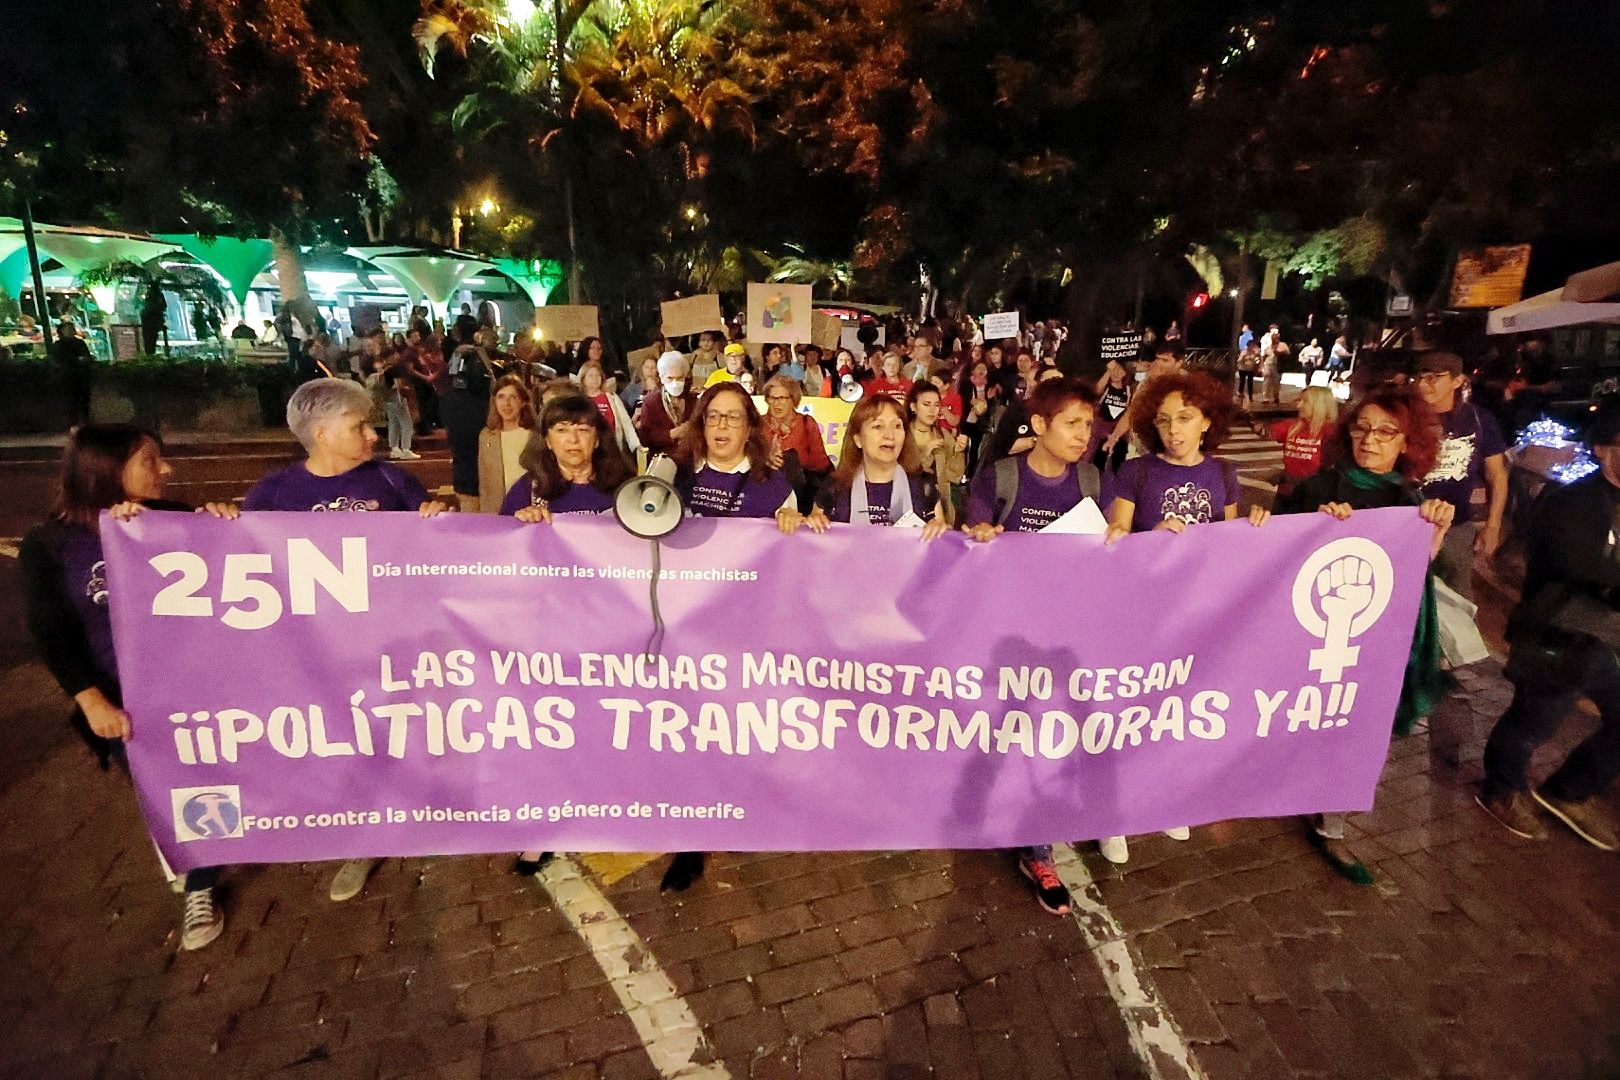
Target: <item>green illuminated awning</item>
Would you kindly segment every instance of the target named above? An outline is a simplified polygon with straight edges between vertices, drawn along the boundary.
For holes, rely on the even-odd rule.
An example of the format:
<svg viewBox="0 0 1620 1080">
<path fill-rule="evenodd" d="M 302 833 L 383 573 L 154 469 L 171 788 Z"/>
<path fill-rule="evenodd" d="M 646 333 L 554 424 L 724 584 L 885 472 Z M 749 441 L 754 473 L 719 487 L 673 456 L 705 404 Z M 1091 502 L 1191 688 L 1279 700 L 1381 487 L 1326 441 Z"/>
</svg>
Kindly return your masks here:
<svg viewBox="0 0 1620 1080">
<path fill-rule="evenodd" d="M 208 266 L 225 279 L 239 306 L 244 304 L 255 279 L 272 261 L 272 245 L 268 239 L 243 239 L 231 237 L 206 237 L 196 234 L 155 234 L 162 240 L 176 245 L 194 258 Z"/>
</svg>

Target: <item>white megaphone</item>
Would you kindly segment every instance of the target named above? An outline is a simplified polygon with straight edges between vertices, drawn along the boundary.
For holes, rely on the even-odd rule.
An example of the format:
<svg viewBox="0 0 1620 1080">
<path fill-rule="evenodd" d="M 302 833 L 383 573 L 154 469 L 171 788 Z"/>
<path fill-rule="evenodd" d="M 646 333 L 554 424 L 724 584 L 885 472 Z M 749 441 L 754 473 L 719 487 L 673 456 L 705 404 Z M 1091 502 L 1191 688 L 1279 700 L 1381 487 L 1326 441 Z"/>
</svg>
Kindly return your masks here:
<svg viewBox="0 0 1620 1080">
<path fill-rule="evenodd" d="M 646 474 L 632 478 L 621 485 L 615 494 L 614 511 L 621 526 L 634 535 L 644 539 L 656 540 L 673 532 L 681 522 L 684 512 L 682 501 L 674 485 L 676 465 L 668 456 L 655 455 L 650 462 Z"/>
<path fill-rule="evenodd" d="M 839 398 L 847 403 L 854 403 L 859 401 L 864 395 L 863 387 L 851 374 L 847 374 L 842 377 L 838 393 Z"/>
</svg>

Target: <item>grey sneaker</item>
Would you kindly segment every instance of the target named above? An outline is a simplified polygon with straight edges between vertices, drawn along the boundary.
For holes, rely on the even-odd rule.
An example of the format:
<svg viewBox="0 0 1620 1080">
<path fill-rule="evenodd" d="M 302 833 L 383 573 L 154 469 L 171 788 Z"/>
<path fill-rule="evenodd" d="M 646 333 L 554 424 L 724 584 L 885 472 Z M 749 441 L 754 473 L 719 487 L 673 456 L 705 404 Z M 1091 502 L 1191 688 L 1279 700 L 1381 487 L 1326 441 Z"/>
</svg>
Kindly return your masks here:
<svg viewBox="0 0 1620 1080">
<path fill-rule="evenodd" d="M 1508 831 L 1514 835 L 1524 839 L 1542 841 L 1547 840 L 1547 830 L 1535 812 L 1534 805 L 1528 797 L 1521 793 L 1514 792 L 1505 797 L 1488 798 L 1482 793 L 1476 794 L 1475 799 L 1479 806 Z"/>
<path fill-rule="evenodd" d="M 224 916 L 215 904 L 212 888 L 186 891 L 184 900 L 182 938 L 182 948 L 188 951 L 200 949 L 216 940 L 224 929 Z"/>
<path fill-rule="evenodd" d="M 362 891 L 369 876 L 381 860 L 373 859 L 358 859 L 345 861 L 334 876 L 329 891 L 330 899 L 335 902 L 341 902 L 351 899 Z"/>
<path fill-rule="evenodd" d="M 1536 801 L 1558 818 L 1580 837 L 1594 846 L 1606 851 L 1620 850 L 1620 838 L 1608 816 L 1595 798 L 1577 801 L 1560 799 L 1536 789 L 1533 794 Z"/>
</svg>

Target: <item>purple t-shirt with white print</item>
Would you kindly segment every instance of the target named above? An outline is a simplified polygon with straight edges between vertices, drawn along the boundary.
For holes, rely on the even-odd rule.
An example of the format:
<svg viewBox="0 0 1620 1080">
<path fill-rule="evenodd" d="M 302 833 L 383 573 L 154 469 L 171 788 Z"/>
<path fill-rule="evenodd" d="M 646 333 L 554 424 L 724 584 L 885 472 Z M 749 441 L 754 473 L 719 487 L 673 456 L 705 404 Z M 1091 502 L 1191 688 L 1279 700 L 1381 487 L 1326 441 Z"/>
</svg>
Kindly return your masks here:
<svg viewBox="0 0 1620 1080">
<path fill-rule="evenodd" d="M 1149 531 L 1169 517 L 1177 517 L 1190 524 L 1224 520 L 1226 506 L 1239 503 L 1239 485 L 1235 467 L 1229 462 L 1207 456 L 1197 465 L 1187 466 L 1171 464 L 1155 454 L 1148 454 L 1126 461 L 1119 470 L 1113 496 L 1133 503 L 1132 533 Z"/>
<path fill-rule="evenodd" d="M 706 465 L 694 472 L 683 471 L 677 480 L 677 488 L 688 511 L 695 516 L 716 517 L 772 518 L 792 492 L 792 484 L 783 470 L 771 470 L 763 481 L 754 481 L 748 472 L 733 473 L 718 471 Z"/>
<path fill-rule="evenodd" d="M 1082 495 L 1075 465 L 1069 464 L 1060 477 L 1051 478 L 1040 475 L 1030 468 L 1027 454 L 1019 456 L 1017 492 L 1001 523 L 1008 532 L 1037 532 L 1065 514 L 1081 501 Z M 970 485 L 964 521 L 966 525 L 996 524 L 996 483 L 994 466 L 980 468 Z"/>
<path fill-rule="evenodd" d="M 309 472 L 305 463 L 299 462 L 262 478 L 247 494 L 242 508 L 247 511 L 300 511 L 331 512 L 360 511 L 417 511 L 429 497 L 423 485 L 407 472 L 385 462 L 367 461 L 335 477 L 319 477 Z"/>
<path fill-rule="evenodd" d="M 568 483 L 560 494 L 545 501 L 551 514 L 576 513 L 600 514 L 612 510 L 615 498 L 590 484 Z M 534 502 L 534 484 L 532 476 L 524 476 L 514 483 L 507 493 L 499 510 L 499 515 L 512 516 Z"/>
</svg>

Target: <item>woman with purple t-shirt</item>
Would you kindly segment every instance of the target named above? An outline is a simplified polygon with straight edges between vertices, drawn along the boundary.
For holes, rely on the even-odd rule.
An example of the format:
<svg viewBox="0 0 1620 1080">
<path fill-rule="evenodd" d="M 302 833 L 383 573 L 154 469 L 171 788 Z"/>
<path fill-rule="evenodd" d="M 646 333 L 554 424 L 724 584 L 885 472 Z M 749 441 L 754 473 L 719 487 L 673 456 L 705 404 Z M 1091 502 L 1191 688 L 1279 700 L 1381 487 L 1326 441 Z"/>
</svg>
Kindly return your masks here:
<svg viewBox="0 0 1620 1080">
<path fill-rule="evenodd" d="M 419 480 L 396 465 L 374 459 L 374 449 L 379 437 L 368 422 L 371 397 L 358 383 L 324 377 L 303 383 L 291 396 L 286 411 L 288 426 L 307 452 L 308 458 L 262 478 L 247 494 L 242 509 L 252 511 L 376 512 L 415 512 L 425 519 L 445 512 L 446 505 L 430 498 Z M 334 876 L 328 895 L 338 903 L 359 894 L 379 859 L 347 860 Z"/>
<path fill-rule="evenodd" d="M 786 471 L 770 466 L 771 452 L 761 416 L 749 395 L 735 382 L 719 382 L 705 390 L 696 403 L 693 420 L 675 455 L 681 467 L 676 485 L 689 514 L 705 517 L 773 518 L 784 535 L 795 531 L 808 520 L 798 511 L 796 495 Z M 677 852 L 661 883 L 662 890 L 683 891 L 705 872 L 705 854 L 701 852 Z"/>
<path fill-rule="evenodd" d="M 621 451 L 599 407 L 589 398 L 576 393 L 567 393 L 554 397 L 544 408 L 537 428 L 519 457 L 526 474 L 510 487 L 498 512 L 529 524 L 549 523 L 556 514 L 578 513 L 599 514 L 611 511 L 618 487 L 634 475 L 634 468 Z M 549 858 L 549 852 L 535 851 L 520 852 L 513 865 L 514 874 L 535 875 Z"/>
<path fill-rule="evenodd" d="M 582 395 L 563 395 L 544 407 L 538 430 L 532 433 L 519 461 L 526 473 L 509 488 L 499 513 L 529 523 L 550 522 L 552 515 L 566 513 L 604 513 L 612 510 L 616 489 L 635 472 L 620 450 L 598 406 Z"/>
<path fill-rule="evenodd" d="M 886 395 L 863 398 L 852 411 L 832 482 L 821 490 L 808 522 L 811 531 L 824 532 L 830 522 L 893 526 L 912 516 L 923 523 L 922 538 L 931 541 L 949 528 L 937 485 L 927 473 L 908 474 L 899 464 L 907 445 L 909 425 L 906 407 Z"/>
<path fill-rule="evenodd" d="M 1072 509 L 1088 494 L 1094 497 L 1099 488 L 1098 470 L 1084 459 L 1095 417 L 1096 394 L 1090 386 L 1078 379 L 1060 378 L 1039 382 L 1025 403 L 1036 440 L 1027 454 L 1004 458 L 978 472 L 970 485 L 963 529 L 975 542 L 988 542 L 1003 531 L 1036 532 Z M 1054 866 L 1050 844 L 1019 849 L 1018 868 L 1034 887 L 1039 904 L 1050 913 L 1068 913 L 1071 899 Z"/>
<path fill-rule="evenodd" d="M 675 455 L 682 468 L 676 484 L 688 512 L 694 516 L 713 517 L 775 518 L 785 532 L 791 532 L 803 523 L 790 479 L 782 469 L 770 467 L 771 453 L 762 419 L 750 396 L 734 383 L 723 381 L 706 390 L 696 404 L 694 420 Z"/>
<path fill-rule="evenodd" d="M 64 453 L 59 491 L 47 521 L 31 531 L 23 541 L 19 553 L 27 591 L 27 621 L 46 666 L 75 705 L 70 724 L 98 756 L 104 770 L 114 758 L 126 765 L 122 743 L 133 735 L 132 717 L 124 710 L 110 618 L 108 581 L 99 528 L 103 509 L 119 520 L 128 520 L 145 509 L 190 512 L 190 506 L 163 500 L 165 482 L 170 471 L 157 436 L 137 426 L 122 424 L 86 424 L 70 433 Z M 219 867 L 206 867 L 185 873 L 181 947 L 196 950 L 219 938 L 225 920 L 213 897 Z M 221 519 L 238 516 L 234 504 L 210 502 L 203 510 Z"/>
<path fill-rule="evenodd" d="M 1188 525 L 1236 518 L 1240 493 L 1235 466 L 1210 456 L 1227 434 L 1233 409 L 1229 394 L 1221 384 L 1201 373 L 1181 372 L 1152 379 L 1139 390 L 1132 411 L 1132 432 L 1148 452 L 1123 464 L 1118 470 L 1108 541 L 1127 534 L 1158 529 L 1181 533 Z"/>
<path fill-rule="evenodd" d="M 1208 456 L 1227 435 L 1234 404 L 1224 385 L 1201 373 L 1183 371 L 1164 374 L 1149 380 L 1137 393 L 1131 405 L 1132 433 L 1148 452 L 1125 462 L 1118 470 L 1107 540 L 1111 544 L 1127 534 L 1158 530 L 1180 533 L 1192 524 L 1235 519 L 1238 511 L 1239 491 L 1236 469 L 1230 463 Z M 1129 856 L 1127 838 L 1113 835 L 1100 841 L 1099 851 L 1110 863 L 1125 864 Z M 1191 830 L 1183 826 L 1163 831 L 1175 840 L 1188 840 Z"/>
</svg>

